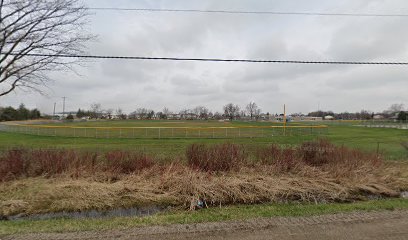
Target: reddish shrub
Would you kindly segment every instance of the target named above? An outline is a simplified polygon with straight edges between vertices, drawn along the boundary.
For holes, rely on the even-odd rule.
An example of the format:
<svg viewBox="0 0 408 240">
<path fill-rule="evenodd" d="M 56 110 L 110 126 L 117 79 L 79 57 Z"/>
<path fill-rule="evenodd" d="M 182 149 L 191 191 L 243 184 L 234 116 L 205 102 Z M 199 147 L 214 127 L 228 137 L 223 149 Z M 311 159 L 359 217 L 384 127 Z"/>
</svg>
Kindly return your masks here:
<svg viewBox="0 0 408 240">
<path fill-rule="evenodd" d="M 296 152 L 292 147 L 282 148 L 277 145 L 274 144 L 263 148 L 259 148 L 257 156 L 261 163 L 267 165 L 271 165 L 275 167 L 278 171 L 282 171 L 286 172 L 296 167 L 296 165 L 300 162 Z"/>
<path fill-rule="evenodd" d="M 325 139 L 317 141 L 306 142 L 295 148 L 292 147 L 282 148 L 276 145 L 272 145 L 258 150 L 257 157 L 262 164 L 267 164 L 275 166 L 278 171 L 289 171 L 302 164 L 310 166 L 323 168 L 326 170 L 332 171 L 338 168 L 342 168 L 344 173 L 346 169 L 352 169 L 364 165 L 372 166 L 374 167 L 379 166 L 383 161 L 375 154 L 347 148 L 343 146 L 336 146 Z"/>
<path fill-rule="evenodd" d="M 0 181 L 5 181 L 13 179 L 24 174 L 25 170 L 25 165 L 23 157 L 25 150 L 19 149 L 13 149 L 5 152 L 0 158 Z"/>
<path fill-rule="evenodd" d="M 320 140 L 318 141 L 313 141 L 304 143 L 297 149 L 298 153 L 301 157 L 302 161 L 308 165 L 313 166 L 320 166 L 336 159 L 336 156 L 340 153 L 338 152 L 342 150 L 336 147 L 327 140 Z"/>
<path fill-rule="evenodd" d="M 225 143 L 226 144 L 214 145 L 210 146 L 202 144 L 193 144 L 188 147 L 186 153 L 188 164 L 192 167 L 199 170 L 211 172 L 216 171 L 228 171 L 241 164 L 245 162 L 246 158 L 245 152 L 241 146 L 233 144 Z"/>
<path fill-rule="evenodd" d="M 102 156 L 96 153 L 82 152 L 71 150 L 24 150 L 14 149 L 4 153 L 0 157 L 0 181 L 6 181 L 22 177 L 53 176 L 66 173 L 70 173 L 72 177 L 78 178 L 82 174 L 87 173 L 93 173 L 97 171 L 102 172 L 108 172 L 116 174 L 128 174 L 134 172 L 140 171 L 146 168 L 152 167 L 155 160 L 141 153 L 136 153 L 116 151 L 109 152 Z M 103 158 L 105 156 L 105 162 Z"/>
<path fill-rule="evenodd" d="M 282 150 L 278 145 L 274 144 L 269 146 L 260 148 L 257 150 L 257 154 L 256 154 L 259 161 L 263 164 L 270 164 L 274 163 L 277 159 L 279 159 L 282 153 Z"/>
<path fill-rule="evenodd" d="M 59 174 L 65 172 L 71 168 L 71 164 L 77 160 L 78 156 L 74 151 L 58 150 L 34 150 L 29 153 L 31 154 L 26 154 L 26 161 L 28 165 L 28 171 L 29 169 L 28 175 L 33 176 L 38 176 L 45 175 L 49 176 Z"/>
<path fill-rule="evenodd" d="M 300 162 L 298 156 L 296 152 L 292 147 L 289 147 L 282 150 L 280 155 L 278 159 L 274 163 L 273 165 L 280 171 L 282 171 L 286 172 L 294 169 Z"/>
<path fill-rule="evenodd" d="M 121 151 L 111 151 L 105 154 L 106 163 L 105 169 L 113 173 L 122 173 L 127 174 L 140 171 L 144 169 L 152 167 L 154 164 L 154 160 L 145 154 L 141 153 L 133 153 Z"/>
</svg>

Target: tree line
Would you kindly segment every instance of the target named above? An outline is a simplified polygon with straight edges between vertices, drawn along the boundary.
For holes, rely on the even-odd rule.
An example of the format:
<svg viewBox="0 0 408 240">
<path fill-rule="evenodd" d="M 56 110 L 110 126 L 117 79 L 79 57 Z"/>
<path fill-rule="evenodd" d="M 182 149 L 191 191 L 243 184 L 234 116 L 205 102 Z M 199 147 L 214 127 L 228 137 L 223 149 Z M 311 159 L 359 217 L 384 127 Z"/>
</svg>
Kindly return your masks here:
<svg viewBox="0 0 408 240">
<path fill-rule="evenodd" d="M 249 102 L 243 110 L 238 105 L 231 103 L 224 105 L 223 112 L 214 112 L 204 106 L 200 106 L 190 109 L 186 109 L 176 112 L 171 111 L 166 107 L 161 111 L 156 112 L 153 110 L 146 108 L 138 108 L 126 115 L 121 108 L 115 109 L 103 109 L 100 103 L 93 103 L 88 110 L 77 109 L 76 118 L 109 119 L 141 119 L 145 120 L 154 119 L 184 119 L 191 120 L 198 119 L 202 120 L 215 119 L 227 119 L 231 120 L 238 119 L 245 117 L 249 119 L 258 120 L 262 114 L 261 110 L 255 102 Z M 268 113 L 263 115 L 270 115 Z"/>
<path fill-rule="evenodd" d="M 20 104 L 20 106 L 16 109 L 10 106 L 8 107 L 0 107 L 0 121 L 11 121 L 30 120 L 37 119 L 41 118 L 41 114 L 39 110 L 37 109 L 33 109 L 31 110 L 26 108 L 24 104 Z"/>
<path fill-rule="evenodd" d="M 79 109 L 76 115 L 79 118 L 87 117 L 97 119 L 139 119 L 143 120 L 160 119 L 175 119 L 196 120 L 194 119 L 205 120 L 213 119 L 216 120 L 224 119 L 235 120 L 240 119 L 251 120 L 268 119 L 272 115 L 269 113 L 262 113 L 261 109 L 256 103 L 251 101 L 243 108 L 236 104 L 230 103 L 223 106 L 223 111 L 221 112 L 216 111 L 214 112 L 204 106 L 199 106 L 189 109 L 185 109 L 175 112 L 171 111 L 166 107 L 161 111 L 155 112 L 154 110 L 146 108 L 138 108 L 128 114 L 126 114 L 119 108 L 115 110 L 113 109 L 106 109 L 105 111 L 99 103 L 95 103 L 91 105 L 90 109 L 86 111 Z M 408 114 L 404 109 L 404 104 L 394 104 L 382 112 L 375 113 L 371 111 L 363 110 L 359 112 L 346 112 L 336 113 L 332 111 L 317 111 L 311 112 L 305 115 L 301 113 L 291 114 L 293 116 L 300 116 L 319 117 L 323 118 L 330 115 L 336 119 L 348 120 L 352 120 L 356 119 L 361 120 L 369 120 L 373 119 L 375 115 L 380 115 L 385 119 L 393 117 L 398 120 L 407 120 Z M 283 114 L 274 114 L 274 116 L 280 116 Z"/>
<path fill-rule="evenodd" d="M 375 115 L 380 116 L 385 119 L 395 118 L 395 119 L 400 121 L 404 121 L 408 120 L 408 114 L 404 107 L 404 104 L 392 104 L 389 108 L 381 112 L 374 113 L 374 112 L 369 111 L 365 110 L 361 110 L 360 112 L 351 113 L 349 112 L 335 113 L 332 111 L 317 111 L 309 113 L 308 116 L 313 117 L 320 117 L 324 118 L 326 116 L 333 116 L 335 119 L 352 120 L 356 119 L 361 120 L 370 120 L 374 119 Z"/>
<path fill-rule="evenodd" d="M 190 109 L 186 109 L 176 112 L 171 111 L 166 107 L 161 111 L 156 112 L 147 108 L 139 108 L 126 115 L 121 108 L 115 109 L 103 109 L 100 103 L 95 103 L 90 106 L 89 110 L 78 109 L 77 113 L 75 114 L 77 118 L 102 119 L 138 119 L 142 120 L 161 119 L 171 119 L 175 120 L 179 119 L 190 120 L 219 120 L 224 119 L 235 120 L 239 119 L 249 120 L 270 119 L 271 115 L 268 113 L 262 113 L 261 110 L 255 102 L 250 102 L 243 109 L 236 104 L 230 103 L 223 106 L 223 112 L 214 112 L 204 106 L 200 106 Z M 353 113 L 346 112 L 338 113 L 331 111 L 319 111 L 311 112 L 306 115 L 300 113 L 296 114 L 292 114 L 292 116 L 298 116 L 321 117 L 332 116 L 336 119 L 351 120 L 355 119 L 364 120 L 369 120 L 373 119 L 375 115 L 381 115 L 384 119 L 391 118 L 404 121 L 408 120 L 408 113 L 405 109 L 403 104 L 394 104 L 382 112 L 376 113 L 365 110 L 359 112 Z M 41 118 L 41 112 L 37 109 L 27 109 L 24 104 L 20 104 L 20 106 L 16 109 L 12 107 L 0 107 L 0 121 L 12 121 L 37 119 Z M 73 119 L 74 115 L 69 114 L 66 119 Z M 283 114 L 276 114 L 273 116 L 279 116 Z"/>
</svg>

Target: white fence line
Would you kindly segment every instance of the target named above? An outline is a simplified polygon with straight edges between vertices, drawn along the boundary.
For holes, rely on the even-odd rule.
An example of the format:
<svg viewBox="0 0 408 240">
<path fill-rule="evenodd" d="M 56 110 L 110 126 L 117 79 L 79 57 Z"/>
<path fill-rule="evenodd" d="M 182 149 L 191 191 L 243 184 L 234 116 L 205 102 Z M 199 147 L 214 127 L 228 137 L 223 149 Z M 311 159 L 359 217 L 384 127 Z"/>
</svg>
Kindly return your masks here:
<svg viewBox="0 0 408 240">
<path fill-rule="evenodd" d="M 246 127 L 203 127 L 199 128 L 187 127 L 77 127 L 55 126 L 8 124 L 0 124 L 0 131 L 18 133 L 30 135 L 62 137 L 101 138 L 107 139 L 112 138 L 122 138 L 129 139 L 133 138 L 148 139 L 164 139 L 177 138 L 181 139 L 188 138 L 220 138 L 224 139 L 241 138 L 267 138 L 279 136 L 294 136 L 317 135 L 326 135 L 328 131 L 328 126 L 289 126 L 285 127 L 281 126 L 270 126 L 260 127 L 256 126 Z"/>
</svg>

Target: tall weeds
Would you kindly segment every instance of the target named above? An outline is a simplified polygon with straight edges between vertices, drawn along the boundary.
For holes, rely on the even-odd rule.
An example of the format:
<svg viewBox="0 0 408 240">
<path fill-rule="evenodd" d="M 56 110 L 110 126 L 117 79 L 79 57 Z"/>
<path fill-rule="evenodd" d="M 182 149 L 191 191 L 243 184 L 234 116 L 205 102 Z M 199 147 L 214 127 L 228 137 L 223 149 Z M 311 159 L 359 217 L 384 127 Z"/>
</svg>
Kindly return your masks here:
<svg viewBox="0 0 408 240">
<path fill-rule="evenodd" d="M 5 152 L 0 156 L 0 181 L 7 181 L 25 177 L 36 177 L 40 176 L 49 177 L 55 176 L 63 174 L 68 174 L 75 178 L 83 176 L 91 176 L 97 173 L 108 173 L 111 177 L 118 175 L 139 172 L 144 169 L 152 167 L 155 163 L 154 159 L 149 157 L 144 154 L 136 152 L 131 152 L 113 151 L 102 154 L 87 152 L 82 152 L 71 150 L 39 150 L 13 149 Z"/>
<path fill-rule="evenodd" d="M 289 172 L 296 173 L 308 168 L 312 168 L 331 173 L 335 176 L 347 175 L 351 170 L 361 168 L 372 169 L 381 165 L 382 161 L 376 154 L 364 152 L 336 145 L 324 140 L 306 142 L 296 147 L 291 146 L 285 147 L 274 145 L 259 147 L 254 156 L 249 154 L 245 146 L 227 143 L 215 145 L 193 144 L 186 148 L 186 166 L 194 170 L 211 173 L 220 172 L 237 171 L 242 168 L 250 168 L 256 166 L 268 166 L 276 172 L 285 173 Z M 95 153 L 70 150 L 43 150 L 11 149 L 0 154 L 0 181 L 6 181 L 19 178 L 43 176 L 50 177 L 63 174 L 68 174 L 75 178 L 101 173 L 108 173 L 110 177 L 118 178 L 122 175 L 137 173 L 155 166 L 158 161 L 152 157 L 140 152 L 118 151 L 112 151 L 104 153 Z"/>
<path fill-rule="evenodd" d="M 233 169 L 245 163 L 246 157 L 245 152 L 243 147 L 239 145 L 227 143 L 217 145 L 212 145 L 212 146 L 201 144 L 193 144 L 188 147 L 186 151 L 186 154 L 188 165 L 195 169 L 205 171 L 228 171 Z"/>
</svg>

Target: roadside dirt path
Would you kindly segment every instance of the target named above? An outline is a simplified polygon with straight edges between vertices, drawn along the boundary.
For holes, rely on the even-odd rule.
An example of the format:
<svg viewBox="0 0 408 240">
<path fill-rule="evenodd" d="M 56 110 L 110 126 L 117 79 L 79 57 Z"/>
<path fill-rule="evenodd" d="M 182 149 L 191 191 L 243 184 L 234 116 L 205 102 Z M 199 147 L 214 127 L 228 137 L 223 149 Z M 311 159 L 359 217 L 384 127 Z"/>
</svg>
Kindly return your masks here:
<svg viewBox="0 0 408 240">
<path fill-rule="evenodd" d="M 318 240 L 323 239 L 345 239 L 349 240 L 360 239 L 380 240 L 387 239 L 404 240 L 408 239 L 408 211 L 391 211 L 389 212 L 355 213 L 328 215 L 312 217 L 264 218 L 245 221 L 180 225 L 147 227 L 124 230 L 117 230 L 97 232 L 89 232 L 34 234 L 11 236 L 4 237 L 0 239 L 42 239 L 46 240 L 55 239 L 61 240 L 74 239 L 87 239 L 91 240 L 114 239 L 126 240 L 135 239 L 168 239 L 172 240 L 191 239 L 243 239 L 247 240 L 258 239 L 272 239 L 287 240 L 314 239 Z"/>
</svg>

